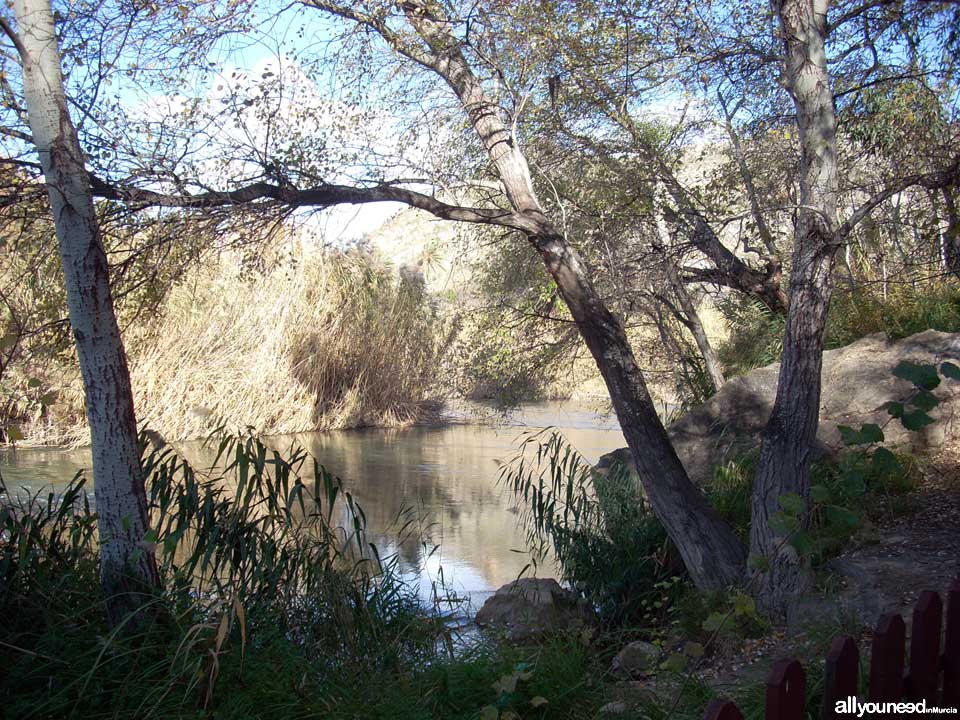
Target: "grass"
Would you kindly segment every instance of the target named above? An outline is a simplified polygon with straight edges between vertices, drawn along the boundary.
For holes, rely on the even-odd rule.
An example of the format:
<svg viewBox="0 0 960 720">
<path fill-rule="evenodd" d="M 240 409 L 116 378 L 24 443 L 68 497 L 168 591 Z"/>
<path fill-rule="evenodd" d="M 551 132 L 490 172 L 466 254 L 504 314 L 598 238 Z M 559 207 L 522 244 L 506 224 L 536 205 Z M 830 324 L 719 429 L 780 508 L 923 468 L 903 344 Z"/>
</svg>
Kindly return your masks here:
<svg viewBox="0 0 960 720">
<path fill-rule="evenodd" d="M 365 539 L 364 514 L 336 479 L 298 449 L 280 455 L 252 437 L 223 437 L 216 466 L 202 473 L 169 451 L 143 446 L 156 549 L 165 586 L 134 631 L 108 627 L 97 569 L 96 516 L 86 499 L 84 478 L 78 475 L 62 495 L 36 496 L 0 504 L 0 643 L 0 716 L 16 718 L 480 718 L 493 707 L 500 716 L 578 718 L 592 715 L 605 698 L 603 660 L 578 637 L 555 636 L 538 646 L 514 647 L 489 639 L 456 650 L 452 631 L 437 613 L 420 605 L 414 589 L 400 580 L 393 558 L 384 557 Z"/>
<path fill-rule="evenodd" d="M 418 283 L 399 279 L 370 256 L 356 252 L 331 251 L 285 261 L 267 272 L 251 274 L 229 256 L 193 270 L 166 298 L 159 316 L 139 321 L 125 331 L 139 420 L 171 440 L 206 437 L 218 418 L 229 417 L 236 426 L 267 435 L 349 427 L 405 425 L 433 417 L 439 405 L 432 399 L 441 358 L 449 339 L 449 330 Z M 49 376 L 49 383 L 56 385 L 57 403 L 21 426 L 24 434 L 42 442 L 81 443 L 86 439 L 82 392 L 69 358 L 65 360 L 71 371 Z"/>
<path fill-rule="evenodd" d="M 854 291 L 837 291 L 832 301 L 827 325 L 825 342 L 826 350 L 842 347 L 873 333 L 883 332 L 891 339 L 896 340 L 930 329 L 952 333 L 960 333 L 960 288 L 950 280 L 922 285 L 893 285 L 885 296 L 879 289 L 867 287 Z M 717 350 L 729 375 L 741 375 L 753 369 L 779 361 L 784 333 L 784 317 L 774 314 L 755 300 L 733 296 L 720 303 L 720 311 L 733 331 Z"/>
</svg>

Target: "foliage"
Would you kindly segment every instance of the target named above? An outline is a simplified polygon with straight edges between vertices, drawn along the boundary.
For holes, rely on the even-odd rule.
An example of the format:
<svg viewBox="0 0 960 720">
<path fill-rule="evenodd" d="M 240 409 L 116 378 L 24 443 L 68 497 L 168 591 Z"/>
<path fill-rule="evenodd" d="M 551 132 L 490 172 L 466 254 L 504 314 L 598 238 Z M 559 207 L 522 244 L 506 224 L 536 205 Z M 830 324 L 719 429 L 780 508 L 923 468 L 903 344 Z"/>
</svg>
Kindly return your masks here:
<svg viewBox="0 0 960 720">
<path fill-rule="evenodd" d="M 917 286 L 896 284 L 885 296 L 878 288 L 835 294 L 828 317 L 825 342 L 826 349 L 842 347 L 873 333 L 882 332 L 892 339 L 900 339 L 928 329 L 954 333 L 960 332 L 960 288 L 951 283 L 936 283 Z M 731 329 L 731 336 L 717 350 L 729 374 L 738 375 L 778 361 L 782 350 L 785 318 L 775 314 L 756 300 L 731 295 L 717 304 Z"/>
<path fill-rule="evenodd" d="M 156 316 L 137 321 L 126 329 L 135 399 L 140 419 L 169 439 L 201 438 L 211 431 L 212 418 L 230 417 L 240 427 L 251 427 L 263 435 L 370 425 L 402 425 L 434 416 L 437 370 L 453 331 L 417 282 L 395 278 L 388 268 L 364 253 L 331 251 L 303 257 L 296 254 L 279 257 L 272 266 L 252 273 L 236 255 L 226 255 L 217 263 L 196 268 L 170 292 Z M 61 396 L 49 415 L 49 425 L 40 439 L 82 442 L 86 435 L 83 398 L 72 356 L 61 364 L 47 361 L 61 376 Z M 26 436 L 34 435 L 34 424 L 23 427 Z"/>
<path fill-rule="evenodd" d="M 583 717 L 604 703 L 604 689 L 583 677 L 602 674 L 596 657 L 578 638 L 556 637 L 538 648 L 516 648 L 480 642 L 449 655 L 452 630 L 417 602 L 415 590 L 399 581 L 390 558 L 382 558 L 363 538 L 363 514 L 335 478 L 297 448 L 281 454 L 250 437 L 226 437 L 219 443 L 220 461 L 208 474 L 201 473 L 167 450 L 145 448 L 143 463 L 150 474 L 156 543 L 166 589 L 146 611 L 154 621 L 135 634 L 108 629 L 97 573 L 96 515 L 87 501 L 83 476 L 78 476 L 61 495 L 5 500 L 0 509 L 0 611 L 7 620 L 0 635 L 0 699 L 5 717 L 355 718 L 407 719 L 478 717 L 488 705 L 521 717 Z"/>
<path fill-rule="evenodd" d="M 588 599 L 597 609 L 603 621 L 612 625 L 638 621 L 651 626 L 664 614 L 675 587 L 675 554 L 660 523 L 652 513 L 635 480 L 622 466 L 612 468 L 606 476 L 595 472 L 558 431 L 546 430 L 526 435 L 516 456 L 502 466 L 499 479 L 521 506 L 521 518 L 527 530 L 529 544 L 539 560 L 553 553 L 563 578 Z"/>
</svg>

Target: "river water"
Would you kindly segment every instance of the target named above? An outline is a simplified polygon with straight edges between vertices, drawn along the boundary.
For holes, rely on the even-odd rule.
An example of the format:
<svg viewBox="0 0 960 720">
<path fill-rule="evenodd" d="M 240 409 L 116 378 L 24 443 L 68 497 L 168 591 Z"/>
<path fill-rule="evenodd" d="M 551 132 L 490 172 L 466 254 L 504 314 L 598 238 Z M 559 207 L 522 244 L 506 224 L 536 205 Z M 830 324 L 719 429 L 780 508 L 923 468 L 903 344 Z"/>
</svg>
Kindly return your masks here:
<svg viewBox="0 0 960 720">
<path fill-rule="evenodd" d="M 323 432 L 271 439 L 268 444 L 284 448 L 293 440 L 302 445 L 332 473 L 342 478 L 366 514 L 369 537 L 383 555 L 396 553 L 407 576 L 418 585 L 422 597 L 427 600 L 435 582 L 469 599 L 474 608 L 498 587 L 520 576 L 530 561 L 517 509 L 508 493 L 497 485 L 498 463 L 513 457 L 525 431 L 555 426 L 589 462 L 595 462 L 600 455 L 625 444 L 616 419 L 588 403 L 531 403 L 506 417 L 486 412 L 479 405 L 450 410 L 447 424 L 399 429 L 374 429 Z M 90 469 L 90 455 L 86 449 L 19 448 L 0 451 L 0 470 L 10 492 L 62 486 L 80 469 Z M 421 531 L 398 537 L 399 525 L 413 515 Z M 197 444 L 185 443 L 181 449 L 188 458 L 202 452 Z M 537 575 L 551 576 L 552 566 L 538 567 Z"/>
</svg>

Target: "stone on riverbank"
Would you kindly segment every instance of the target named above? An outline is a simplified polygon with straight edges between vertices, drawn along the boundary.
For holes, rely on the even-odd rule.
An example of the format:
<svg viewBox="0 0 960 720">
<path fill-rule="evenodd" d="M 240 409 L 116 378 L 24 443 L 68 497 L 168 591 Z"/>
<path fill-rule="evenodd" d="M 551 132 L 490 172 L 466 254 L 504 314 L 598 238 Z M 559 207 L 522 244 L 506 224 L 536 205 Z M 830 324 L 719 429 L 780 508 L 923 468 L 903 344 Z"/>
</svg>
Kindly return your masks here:
<svg viewBox="0 0 960 720">
<path fill-rule="evenodd" d="M 478 626 L 505 632 L 509 640 L 522 641 L 538 639 L 552 632 L 577 630 L 593 624 L 593 615 L 586 603 L 573 592 L 562 588 L 555 579 L 533 578 L 521 578 L 505 585 L 486 601 L 476 616 Z"/>
</svg>

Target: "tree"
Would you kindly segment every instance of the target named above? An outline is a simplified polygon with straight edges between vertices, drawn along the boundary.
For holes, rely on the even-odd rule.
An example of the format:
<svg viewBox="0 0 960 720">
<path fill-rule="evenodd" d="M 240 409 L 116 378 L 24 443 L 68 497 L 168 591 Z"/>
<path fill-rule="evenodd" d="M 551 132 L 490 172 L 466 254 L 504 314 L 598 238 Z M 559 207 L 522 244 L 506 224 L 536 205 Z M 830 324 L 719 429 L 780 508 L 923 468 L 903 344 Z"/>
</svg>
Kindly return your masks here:
<svg viewBox="0 0 960 720">
<path fill-rule="evenodd" d="M 880 203 L 913 184 L 940 188 L 957 182 L 957 158 L 944 170 L 901 179 L 863 202 L 842 224 L 838 217 L 838 164 L 837 119 L 827 52 L 829 0 L 779 0 L 776 6 L 785 50 L 785 84 L 795 106 L 801 156 L 800 193 L 790 280 L 790 299 L 775 403 L 763 437 L 753 494 L 750 551 L 760 569 L 756 591 L 760 606 L 770 615 L 783 616 L 791 602 L 812 585 L 809 570 L 790 542 L 790 533 L 775 521 L 785 496 L 794 495 L 806 501 L 809 494 L 809 468 L 818 424 L 821 390 L 821 371 L 825 329 L 833 288 L 833 273 L 836 255 L 855 226 Z"/>
<path fill-rule="evenodd" d="M 152 549 L 144 540 L 149 522 L 129 372 L 113 305 L 107 262 L 96 215 L 84 156 L 68 109 L 50 0 L 17 0 L 14 4 L 17 29 L 0 17 L 0 25 L 18 51 L 23 72 L 23 91 L 32 137 L 46 181 L 49 203 L 58 238 L 70 319 L 84 385 L 91 442 L 100 545 L 101 576 L 111 623 L 119 623 L 128 613 L 138 610 L 161 585 Z"/>
</svg>

